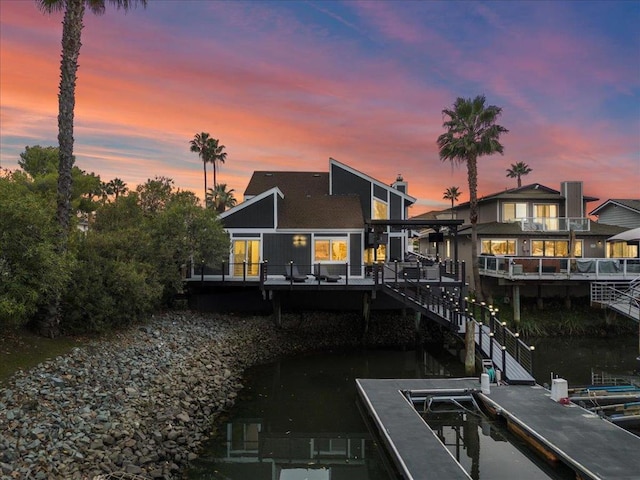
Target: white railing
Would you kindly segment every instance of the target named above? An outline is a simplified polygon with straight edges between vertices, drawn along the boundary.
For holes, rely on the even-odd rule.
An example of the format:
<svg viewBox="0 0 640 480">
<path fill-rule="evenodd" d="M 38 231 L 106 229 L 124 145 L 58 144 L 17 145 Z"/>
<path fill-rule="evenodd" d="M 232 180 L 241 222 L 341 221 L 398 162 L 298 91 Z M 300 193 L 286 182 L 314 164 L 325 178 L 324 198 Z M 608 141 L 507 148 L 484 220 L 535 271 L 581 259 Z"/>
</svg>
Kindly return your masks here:
<svg viewBox="0 0 640 480">
<path fill-rule="evenodd" d="M 541 257 L 504 257 L 481 255 L 479 259 L 479 267 L 483 275 L 521 279 L 533 278 L 580 279 L 632 280 L 640 275 L 640 258 L 577 258 Z"/>
<path fill-rule="evenodd" d="M 567 231 L 572 230 L 578 232 L 590 231 L 590 219 L 585 217 L 523 217 L 516 220 L 520 224 L 522 231 L 548 231 L 546 232 Z"/>
</svg>

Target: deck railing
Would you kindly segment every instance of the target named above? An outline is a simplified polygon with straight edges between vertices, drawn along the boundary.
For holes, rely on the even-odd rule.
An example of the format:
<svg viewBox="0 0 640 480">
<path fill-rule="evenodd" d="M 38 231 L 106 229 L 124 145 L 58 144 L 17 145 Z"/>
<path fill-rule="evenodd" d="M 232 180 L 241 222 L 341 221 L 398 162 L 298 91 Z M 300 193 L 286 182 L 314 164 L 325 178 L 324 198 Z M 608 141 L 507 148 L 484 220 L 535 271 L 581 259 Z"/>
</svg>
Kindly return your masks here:
<svg viewBox="0 0 640 480">
<path fill-rule="evenodd" d="M 520 224 L 522 231 L 544 231 L 548 232 L 569 231 L 583 232 L 590 230 L 590 219 L 585 217 L 523 217 L 516 220 Z"/>
<path fill-rule="evenodd" d="M 632 279 L 640 275 L 640 258 L 571 258 L 549 257 L 528 257 L 480 255 L 478 259 L 481 274 L 492 276 L 523 279 L 532 278 L 548 278 L 597 279 L 601 278 L 610 279 L 614 278 L 625 279 Z"/>
</svg>

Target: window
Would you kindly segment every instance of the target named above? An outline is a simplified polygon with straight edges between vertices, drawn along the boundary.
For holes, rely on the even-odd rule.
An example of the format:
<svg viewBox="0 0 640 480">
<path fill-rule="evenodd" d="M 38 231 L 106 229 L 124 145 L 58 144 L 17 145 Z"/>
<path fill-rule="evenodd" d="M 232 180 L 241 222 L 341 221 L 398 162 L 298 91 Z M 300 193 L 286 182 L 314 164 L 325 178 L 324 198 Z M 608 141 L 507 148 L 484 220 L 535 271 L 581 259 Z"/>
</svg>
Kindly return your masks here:
<svg viewBox="0 0 640 480">
<path fill-rule="evenodd" d="M 373 201 L 373 219 L 384 220 L 388 219 L 388 207 L 386 203 L 374 198 Z"/>
<path fill-rule="evenodd" d="M 380 244 L 377 249 L 371 248 L 367 248 L 365 251 L 365 263 L 372 264 L 376 262 L 380 263 L 384 263 L 386 256 L 386 244 Z"/>
<path fill-rule="evenodd" d="M 325 262 L 335 261 L 333 262 L 342 261 L 347 261 L 348 256 L 347 253 L 347 238 L 323 238 L 321 239 L 315 239 L 314 245 L 315 251 L 315 261 L 320 262 L 327 261 Z"/>
<path fill-rule="evenodd" d="M 490 239 L 488 240 L 482 240 L 481 247 L 481 254 L 492 255 L 516 255 L 516 240 L 497 240 Z"/>
<path fill-rule="evenodd" d="M 545 230 L 559 230 L 558 209 L 557 205 L 553 204 L 535 204 L 534 207 L 534 213 L 535 217 L 534 222 L 539 223 L 543 225 Z"/>
<path fill-rule="evenodd" d="M 531 251 L 532 256 L 557 257 L 569 257 L 569 240 L 533 240 L 531 243 L 532 246 Z M 574 257 L 582 257 L 582 241 L 578 240 L 575 245 L 574 252 Z"/>
<path fill-rule="evenodd" d="M 608 258 L 637 258 L 639 245 L 630 243 L 622 242 L 615 242 L 611 243 L 608 243 Z"/>
<path fill-rule="evenodd" d="M 527 203 L 503 203 L 502 218 L 502 222 L 513 222 L 523 218 L 527 218 Z"/>
</svg>

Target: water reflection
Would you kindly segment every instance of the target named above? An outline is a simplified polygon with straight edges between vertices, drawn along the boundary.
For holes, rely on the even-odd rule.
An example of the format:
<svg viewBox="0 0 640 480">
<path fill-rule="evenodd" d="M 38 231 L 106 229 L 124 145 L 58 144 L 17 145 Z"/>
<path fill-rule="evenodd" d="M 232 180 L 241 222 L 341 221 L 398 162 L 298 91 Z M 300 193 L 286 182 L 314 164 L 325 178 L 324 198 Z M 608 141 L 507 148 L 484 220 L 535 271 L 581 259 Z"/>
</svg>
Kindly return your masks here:
<svg viewBox="0 0 640 480">
<path fill-rule="evenodd" d="M 371 436 L 357 406 L 355 378 L 440 378 L 465 376 L 459 353 L 435 346 L 421 351 L 368 350 L 331 353 L 289 359 L 253 368 L 246 372 L 245 385 L 225 427 L 205 448 L 188 473 L 188 479 L 199 480 L 389 480 L 397 478 L 376 438 Z M 425 418 L 454 456 L 474 479 L 512 479 L 567 478 L 531 454 L 528 448 L 502 426 L 485 418 L 463 412 L 432 412 Z M 616 366 L 622 368 L 633 367 L 637 346 L 634 338 L 613 340 L 604 339 L 572 341 L 552 339 L 536 344 L 536 377 L 539 382 L 548 381 L 550 371 L 564 373 L 571 383 L 587 383 L 591 367 Z"/>
</svg>

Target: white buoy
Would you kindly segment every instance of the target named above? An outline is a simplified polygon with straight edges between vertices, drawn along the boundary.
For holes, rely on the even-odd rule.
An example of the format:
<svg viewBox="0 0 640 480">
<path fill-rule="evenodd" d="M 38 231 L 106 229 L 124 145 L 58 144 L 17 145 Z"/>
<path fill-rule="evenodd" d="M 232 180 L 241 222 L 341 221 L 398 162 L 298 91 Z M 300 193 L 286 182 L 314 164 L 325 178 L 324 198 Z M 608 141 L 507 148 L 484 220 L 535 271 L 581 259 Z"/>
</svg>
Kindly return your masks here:
<svg viewBox="0 0 640 480">
<path fill-rule="evenodd" d="M 567 380 L 560 378 L 554 378 L 552 382 L 551 395 L 551 399 L 557 402 L 564 398 L 568 398 L 568 384 Z"/>
<path fill-rule="evenodd" d="M 490 394 L 490 379 L 488 374 L 486 373 L 482 373 L 480 377 L 481 383 L 481 392 L 486 395 Z"/>
</svg>

